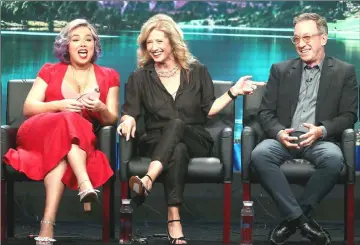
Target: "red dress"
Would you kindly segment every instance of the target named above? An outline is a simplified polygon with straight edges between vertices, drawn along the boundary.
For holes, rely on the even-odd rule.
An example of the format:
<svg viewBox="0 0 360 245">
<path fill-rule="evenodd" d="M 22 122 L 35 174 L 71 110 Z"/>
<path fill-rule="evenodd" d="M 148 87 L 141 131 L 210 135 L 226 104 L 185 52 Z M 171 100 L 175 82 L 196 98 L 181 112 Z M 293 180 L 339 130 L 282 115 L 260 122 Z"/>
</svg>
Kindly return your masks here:
<svg viewBox="0 0 360 245">
<path fill-rule="evenodd" d="M 100 117 L 99 113 L 83 110 L 81 114 L 73 112 L 58 112 L 44 113 L 33 116 L 24 121 L 20 127 L 17 134 L 17 149 L 11 149 L 5 154 L 3 159 L 5 163 L 10 165 L 15 169 L 23 173 L 29 178 L 35 180 L 42 180 L 50 170 L 56 167 L 59 163 L 69 152 L 73 143 L 78 144 L 87 154 L 87 160 L 86 167 L 92 185 L 96 188 L 104 184 L 113 174 L 107 158 L 104 153 L 96 149 L 96 139 L 91 121 L 95 120 L 99 121 Z M 63 81 L 68 65 L 61 63 L 52 64 L 47 63 L 40 70 L 38 76 L 42 78 L 48 85 L 45 94 L 45 102 L 64 99 L 64 90 Z M 100 94 L 98 96 L 101 101 L 105 103 L 109 88 L 120 85 L 119 74 L 113 69 L 99 66 L 94 64 L 94 71 Z M 69 164 L 62 178 L 62 182 L 71 189 L 77 189 L 78 182 Z"/>
</svg>

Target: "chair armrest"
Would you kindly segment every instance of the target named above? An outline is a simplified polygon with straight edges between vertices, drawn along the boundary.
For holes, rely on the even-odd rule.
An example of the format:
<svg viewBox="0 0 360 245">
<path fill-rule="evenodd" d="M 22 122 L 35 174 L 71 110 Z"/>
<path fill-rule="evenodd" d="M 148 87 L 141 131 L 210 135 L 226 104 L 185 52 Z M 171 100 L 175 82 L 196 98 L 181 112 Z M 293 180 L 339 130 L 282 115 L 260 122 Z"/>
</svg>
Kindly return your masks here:
<svg viewBox="0 0 360 245">
<path fill-rule="evenodd" d="M 1 125 L 1 158 L 4 156 L 7 151 L 11 148 L 16 148 L 16 137 L 18 129 L 19 128 L 12 128 L 8 125 Z"/>
<path fill-rule="evenodd" d="M 233 150 L 234 144 L 234 138 L 233 129 L 230 127 L 226 127 L 221 131 L 219 135 L 220 139 L 220 159 L 221 161 L 224 165 L 224 183 L 226 182 L 230 182 L 232 181 L 233 173 L 233 162 L 234 154 Z"/>
<path fill-rule="evenodd" d="M 1 162 L 3 165 L 2 159 L 3 157 L 7 152 L 10 148 L 16 148 L 16 137 L 18 129 L 19 128 L 12 128 L 11 126 L 7 125 L 1 125 Z M 1 171 L 1 177 L 3 180 L 4 176 L 4 171 Z"/>
<path fill-rule="evenodd" d="M 99 150 L 103 152 L 105 154 L 109 161 L 111 167 L 114 172 L 116 171 L 117 164 L 116 160 L 116 130 L 114 126 L 105 126 L 100 128 L 100 129 L 97 133 L 98 146 Z"/>
<path fill-rule="evenodd" d="M 347 129 L 343 131 L 341 139 L 340 146 L 342 150 L 344 158 L 344 161 L 348 168 L 348 176 L 347 183 L 351 184 L 355 183 L 356 178 L 355 173 L 356 175 L 355 155 L 355 151 L 356 143 L 355 145 L 356 135 L 354 129 Z"/>
<path fill-rule="evenodd" d="M 122 136 L 120 136 L 120 142 L 119 147 L 120 147 L 119 151 L 120 155 L 120 177 L 121 181 L 128 181 L 127 172 L 128 165 L 134 154 L 135 148 L 135 138 L 134 140 L 131 136 L 129 140 L 130 141 L 126 141 L 126 138 Z"/>
<path fill-rule="evenodd" d="M 241 138 L 241 166 L 242 182 L 249 183 L 250 181 L 250 170 L 251 154 L 255 147 L 257 143 L 257 136 L 256 131 L 252 128 L 253 127 L 245 126 L 242 131 Z"/>
</svg>

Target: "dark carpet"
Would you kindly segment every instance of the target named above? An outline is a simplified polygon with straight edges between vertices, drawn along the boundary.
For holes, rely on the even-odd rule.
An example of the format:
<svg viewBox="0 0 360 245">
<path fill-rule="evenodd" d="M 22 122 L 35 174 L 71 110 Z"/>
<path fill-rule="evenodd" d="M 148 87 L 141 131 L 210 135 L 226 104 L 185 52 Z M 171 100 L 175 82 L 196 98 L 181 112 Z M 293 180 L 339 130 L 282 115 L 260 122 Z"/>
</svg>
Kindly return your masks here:
<svg viewBox="0 0 360 245">
<path fill-rule="evenodd" d="M 119 224 L 116 225 L 115 234 L 115 238 L 108 243 L 101 242 L 101 225 L 88 222 L 58 222 L 56 226 L 55 239 L 58 241 L 53 245 L 70 245 L 74 244 L 78 245 L 113 244 L 119 244 L 118 238 Z M 200 222 L 184 222 L 183 225 L 184 232 L 188 239 L 188 244 L 206 245 L 204 244 L 213 245 L 222 244 L 222 223 Z M 143 222 L 134 224 L 133 232 L 135 241 L 131 244 L 168 244 L 166 236 L 166 227 L 163 222 Z M 17 245 L 34 245 L 35 241 L 28 238 L 29 233 L 37 234 L 38 230 L 38 223 L 27 226 L 16 226 L 15 237 L 2 244 Z M 254 245 L 271 245 L 267 241 L 267 237 L 271 229 L 276 224 L 268 223 L 257 223 L 254 228 L 253 233 Z M 337 245 L 344 244 L 343 239 L 344 229 L 341 223 L 328 222 L 322 224 L 331 234 L 333 241 L 332 245 Z M 300 236 L 299 232 L 292 236 L 287 244 L 292 245 L 310 245 L 310 242 Z M 234 223 L 231 232 L 231 244 L 240 244 L 240 236 L 239 225 Z M 356 245 L 360 245 L 360 228 L 358 223 L 355 229 L 356 237 Z"/>
</svg>

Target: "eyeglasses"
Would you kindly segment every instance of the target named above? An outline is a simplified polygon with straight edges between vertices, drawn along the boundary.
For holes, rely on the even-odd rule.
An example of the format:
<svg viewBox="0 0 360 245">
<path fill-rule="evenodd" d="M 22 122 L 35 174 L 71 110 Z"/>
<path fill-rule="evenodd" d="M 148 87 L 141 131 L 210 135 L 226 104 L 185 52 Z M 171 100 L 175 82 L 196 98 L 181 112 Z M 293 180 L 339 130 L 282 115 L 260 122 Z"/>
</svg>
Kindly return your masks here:
<svg viewBox="0 0 360 245">
<path fill-rule="evenodd" d="M 296 36 L 290 37 L 291 40 L 293 44 L 299 44 L 301 39 L 306 43 L 309 43 L 310 42 L 312 37 L 315 36 L 321 35 L 324 33 L 314 33 L 316 34 L 306 35 L 302 37 Z"/>
</svg>

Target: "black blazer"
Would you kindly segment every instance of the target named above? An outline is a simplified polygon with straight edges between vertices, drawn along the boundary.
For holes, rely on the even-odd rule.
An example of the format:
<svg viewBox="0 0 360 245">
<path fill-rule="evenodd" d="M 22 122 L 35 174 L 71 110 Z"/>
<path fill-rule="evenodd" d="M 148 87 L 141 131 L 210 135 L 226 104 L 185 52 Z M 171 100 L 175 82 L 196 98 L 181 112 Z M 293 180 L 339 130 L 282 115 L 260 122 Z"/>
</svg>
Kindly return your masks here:
<svg viewBox="0 0 360 245">
<path fill-rule="evenodd" d="M 327 131 L 327 135 L 325 140 L 334 141 L 340 141 L 341 135 L 344 130 L 348 128 L 353 128 L 357 120 L 358 100 L 358 90 L 354 66 L 339 60 L 332 57 L 325 56 L 322 69 L 316 105 L 316 112 L 315 121 L 317 126 L 323 125 Z M 280 130 L 291 127 L 292 118 L 295 112 L 298 100 L 302 74 L 302 60 L 299 58 L 290 60 L 272 65 L 268 82 L 266 86 L 266 90 L 261 103 L 258 118 L 264 132 L 270 138 L 275 138 Z"/>
</svg>

